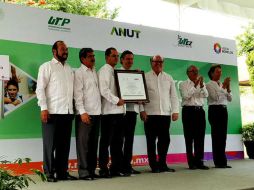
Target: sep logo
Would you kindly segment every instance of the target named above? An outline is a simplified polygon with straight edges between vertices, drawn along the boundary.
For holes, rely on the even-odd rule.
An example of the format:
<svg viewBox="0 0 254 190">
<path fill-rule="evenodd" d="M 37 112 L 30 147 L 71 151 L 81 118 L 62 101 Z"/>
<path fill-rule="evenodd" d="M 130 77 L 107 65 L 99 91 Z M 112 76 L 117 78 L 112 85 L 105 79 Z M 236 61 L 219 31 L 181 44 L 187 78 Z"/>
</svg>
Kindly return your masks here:
<svg viewBox="0 0 254 190">
<path fill-rule="evenodd" d="M 65 26 L 68 25 L 71 21 L 71 20 L 67 18 L 55 17 L 51 16 L 48 21 L 48 28 L 51 30 L 65 31 L 69 32 L 70 30 L 71 29 Z"/>
</svg>

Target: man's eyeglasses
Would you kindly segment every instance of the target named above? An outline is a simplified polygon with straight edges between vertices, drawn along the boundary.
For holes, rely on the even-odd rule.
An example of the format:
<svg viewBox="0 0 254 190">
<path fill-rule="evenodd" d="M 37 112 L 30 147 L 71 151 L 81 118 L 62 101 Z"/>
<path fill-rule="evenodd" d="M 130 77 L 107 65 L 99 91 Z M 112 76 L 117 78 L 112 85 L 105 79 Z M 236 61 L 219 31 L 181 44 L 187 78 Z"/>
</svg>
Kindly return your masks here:
<svg viewBox="0 0 254 190">
<path fill-rule="evenodd" d="M 120 56 L 118 55 L 110 55 L 110 57 L 117 58 Z"/>
<path fill-rule="evenodd" d="M 162 61 L 153 61 L 151 62 L 162 64 L 164 62 Z"/>
<path fill-rule="evenodd" d="M 198 70 L 192 70 L 187 72 L 192 72 L 194 74 L 198 74 Z"/>
</svg>

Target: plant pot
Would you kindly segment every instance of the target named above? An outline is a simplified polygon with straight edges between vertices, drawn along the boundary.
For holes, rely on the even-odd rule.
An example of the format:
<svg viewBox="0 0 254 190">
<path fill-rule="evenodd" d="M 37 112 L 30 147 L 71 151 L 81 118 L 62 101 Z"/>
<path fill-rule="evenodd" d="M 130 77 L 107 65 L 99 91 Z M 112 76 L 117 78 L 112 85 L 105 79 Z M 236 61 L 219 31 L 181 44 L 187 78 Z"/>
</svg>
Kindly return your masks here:
<svg viewBox="0 0 254 190">
<path fill-rule="evenodd" d="M 250 159 L 254 159 L 254 141 L 244 141 L 244 146 L 245 144 L 247 154 Z"/>
</svg>

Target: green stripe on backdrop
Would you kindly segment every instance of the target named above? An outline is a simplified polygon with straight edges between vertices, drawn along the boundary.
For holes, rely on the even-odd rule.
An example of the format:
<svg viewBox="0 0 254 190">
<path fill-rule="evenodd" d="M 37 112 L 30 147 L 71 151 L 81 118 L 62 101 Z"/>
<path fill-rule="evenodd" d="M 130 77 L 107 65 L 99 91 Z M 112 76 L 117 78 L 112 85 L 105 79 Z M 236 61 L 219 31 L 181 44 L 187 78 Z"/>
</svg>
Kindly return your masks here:
<svg viewBox="0 0 254 190">
<path fill-rule="evenodd" d="M 39 115 L 40 111 L 38 107 L 36 98 L 35 98 L 10 113 L 2 120 L 0 120 L 0 139 L 36 138 L 41 137 L 41 127 Z M 45 45 L 12 41 L 4 40 L 0 40 L 0 54 L 10 56 L 10 61 L 22 70 L 35 78 L 37 78 L 38 69 L 41 64 L 52 59 L 51 45 Z M 228 133 L 233 134 L 239 134 L 241 126 L 241 119 L 240 104 L 238 84 L 237 68 L 236 66 L 222 65 L 223 73 L 223 78 L 230 75 L 232 79 L 232 84 L 233 102 L 230 103 L 228 107 L 229 115 L 229 126 Z M 207 72 L 211 64 L 204 62 L 189 61 L 166 58 L 164 65 L 164 70 L 168 73 L 178 82 L 187 79 L 186 72 L 187 67 L 192 64 L 198 66 L 200 69 L 200 74 L 204 76 L 207 83 L 209 80 Z M 150 70 L 149 56 L 135 55 L 133 69 L 140 69 L 146 72 Z M 69 47 L 69 55 L 68 62 L 72 67 L 76 68 L 80 66 L 78 55 L 79 49 L 75 48 Z M 170 132 L 174 135 L 183 135 L 181 118 L 176 122 L 172 122 Z M 105 63 L 103 51 L 95 51 L 96 59 L 96 68 L 98 69 Z M 140 120 L 138 120 L 135 135 L 144 135 L 143 124 Z M 205 133 L 210 134 L 210 126 L 207 121 L 207 129 Z M 206 114 L 207 117 L 207 106 L 205 106 Z"/>
</svg>

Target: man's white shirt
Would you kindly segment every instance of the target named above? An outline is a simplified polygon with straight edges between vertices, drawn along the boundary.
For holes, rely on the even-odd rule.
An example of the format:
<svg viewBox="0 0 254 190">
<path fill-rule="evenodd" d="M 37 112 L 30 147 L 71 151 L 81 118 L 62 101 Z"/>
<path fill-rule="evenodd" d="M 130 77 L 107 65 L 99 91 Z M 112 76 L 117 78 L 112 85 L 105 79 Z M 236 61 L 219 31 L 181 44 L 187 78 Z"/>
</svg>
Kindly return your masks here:
<svg viewBox="0 0 254 190">
<path fill-rule="evenodd" d="M 149 115 L 170 115 L 173 113 L 179 113 L 179 103 L 175 86 L 175 83 L 172 77 L 166 73 L 165 72 L 161 72 L 158 76 L 153 72 L 155 71 L 151 71 L 145 74 L 145 75 L 148 93 L 150 102 L 144 105 L 144 109 L 148 116 Z"/>
<path fill-rule="evenodd" d="M 101 67 L 101 68 L 98 72 L 99 83 L 99 87 L 102 98 L 102 113 L 103 115 L 112 114 L 120 114 L 125 113 L 125 111 L 124 106 L 117 106 L 118 101 L 119 103 L 119 99 L 117 96 L 117 92 L 115 82 L 114 73 L 114 69 L 111 65 L 107 64 Z"/>
<path fill-rule="evenodd" d="M 70 66 L 66 62 L 64 65 L 59 62 L 54 58 L 50 61 L 45 63 L 40 66 L 38 75 L 36 92 L 38 100 L 38 104 L 42 110 L 47 110 L 51 114 L 69 114 L 67 113 L 73 114 L 73 88 L 74 74 Z"/>
<path fill-rule="evenodd" d="M 99 89 L 99 85 L 97 75 L 95 69 L 90 69 L 84 65 L 82 63 L 80 67 L 80 68 L 75 71 L 74 88 L 74 98 L 75 102 L 76 114 L 78 114 L 83 115 L 81 114 L 86 113 L 89 115 L 100 115 L 101 113 L 101 97 Z"/>
<path fill-rule="evenodd" d="M 208 92 L 206 88 L 205 83 L 203 87 L 204 88 L 200 88 L 200 85 L 197 85 L 197 87 L 195 87 L 194 82 L 192 82 L 189 78 L 188 80 L 181 82 L 179 86 L 179 90 L 182 97 L 182 106 L 203 106 L 204 104 L 204 98 L 207 98 L 208 96 Z"/>
<path fill-rule="evenodd" d="M 207 83 L 206 87 L 208 91 L 209 95 L 207 101 L 208 99 L 208 105 L 227 105 L 227 103 L 232 101 L 232 94 L 227 92 L 227 89 L 223 89 L 222 87 L 222 83 L 219 82 L 219 84 L 216 82 L 211 80 L 211 81 Z"/>
</svg>

